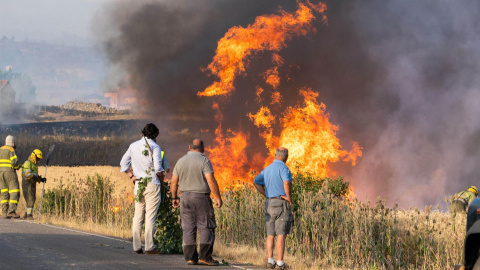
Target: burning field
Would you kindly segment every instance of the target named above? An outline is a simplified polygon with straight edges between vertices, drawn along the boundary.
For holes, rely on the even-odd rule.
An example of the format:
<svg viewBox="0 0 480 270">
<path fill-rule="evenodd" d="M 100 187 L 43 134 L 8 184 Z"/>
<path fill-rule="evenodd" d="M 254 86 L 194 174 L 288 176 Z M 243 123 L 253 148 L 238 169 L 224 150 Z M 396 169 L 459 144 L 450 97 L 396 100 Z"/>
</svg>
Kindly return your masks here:
<svg viewBox="0 0 480 270">
<path fill-rule="evenodd" d="M 282 53 L 292 40 L 305 38 L 316 33 L 318 28 L 327 24 L 326 5 L 322 3 L 312 3 L 308 1 L 299 1 L 295 9 L 289 12 L 281 8 L 273 14 L 257 16 L 253 22 L 244 27 L 240 26 L 231 27 L 219 40 L 213 60 L 205 67 L 197 67 L 204 73 L 216 78 L 212 84 L 197 92 L 195 96 L 184 96 L 183 105 L 190 99 L 196 100 L 200 105 L 197 110 L 203 109 L 201 114 L 203 118 L 212 117 L 213 121 L 201 129 L 203 136 L 212 140 L 207 149 L 207 153 L 215 168 L 217 177 L 222 190 L 229 188 L 242 182 L 252 182 L 252 175 L 259 172 L 272 161 L 275 148 L 283 146 L 290 150 L 290 157 L 288 163 L 292 169 L 297 168 L 323 178 L 336 176 L 340 173 L 331 165 L 341 163 L 347 166 L 355 166 L 358 158 L 362 156 L 362 147 L 355 141 L 347 141 L 347 147 L 343 147 L 337 135 L 339 127 L 331 121 L 325 104 L 320 101 L 318 91 L 310 87 L 296 83 L 291 70 L 299 69 L 287 62 Z M 144 84 L 146 79 L 136 70 L 128 70 L 131 85 L 137 83 Z M 158 92 L 153 93 L 146 87 L 146 92 L 156 97 L 163 94 Z M 247 85 L 238 87 L 239 76 Z M 150 108 L 154 106 L 144 99 L 145 107 Z M 178 97 L 169 97 L 176 101 Z M 177 111 L 185 110 L 182 106 Z M 259 61 L 265 61 L 259 66 Z"/>
<path fill-rule="evenodd" d="M 323 176 L 341 175 L 354 186 L 357 197 L 363 200 L 373 200 L 378 196 L 388 198 L 389 204 L 399 203 L 401 207 L 442 203 L 445 197 L 476 183 L 476 176 L 480 172 L 475 161 L 480 158 L 477 114 L 479 57 L 477 29 L 472 28 L 479 20 L 474 11 L 480 9 L 478 4 L 455 5 L 447 1 L 409 4 L 380 1 L 365 3 L 338 1 L 239 1 L 139 1 L 106 6 L 94 23 L 94 31 L 110 62 L 112 72 L 106 80 L 115 87 L 122 85 L 136 89 L 140 107 L 161 125 L 177 130 L 187 129 L 206 140 L 208 152 L 223 188 L 238 182 L 252 182 L 252 172 L 258 172 L 271 161 L 275 147 L 284 146 L 290 149 L 289 166 Z M 175 119 L 195 119 L 188 124 Z M 165 120 L 165 115 L 176 115 L 174 119 Z"/>
<path fill-rule="evenodd" d="M 280 11 L 278 15 L 259 16 L 248 27 L 231 27 L 218 43 L 216 54 L 205 70 L 216 76 L 218 80 L 201 92 L 197 92 L 198 96 L 216 97 L 212 107 L 216 112 L 215 119 L 218 125 L 215 131 L 214 145 L 208 150 L 210 159 L 217 169 L 217 174 L 223 188 L 233 184 L 232 180 L 251 181 L 249 174 L 252 170 L 259 172 L 265 166 L 272 162 L 275 149 L 280 146 L 287 147 L 291 153 L 287 164 L 291 167 L 300 166 L 303 170 L 323 178 L 335 176 L 337 173 L 330 168 L 330 164 L 340 161 L 350 161 L 353 167 L 358 157 L 362 155 L 361 148 L 357 142 L 353 142 L 353 148 L 350 152 L 343 149 L 336 135 L 338 127 L 331 123 L 324 104 L 317 101 L 318 93 L 309 88 L 298 89 L 298 100 L 295 106 L 284 106 L 281 81 L 288 79 L 289 74 L 281 74 L 279 68 L 285 64 L 280 52 L 292 38 L 307 35 L 315 31 L 314 23 L 318 16 L 321 22 L 326 23 L 325 11 L 327 7 L 322 3 L 315 5 L 299 3 L 297 10 L 291 13 Z M 227 130 L 223 126 L 223 111 L 232 101 L 230 97 L 232 92 L 236 91 L 234 84 L 236 77 L 241 75 L 249 77 L 246 70 L 252 57 L 260 52 L 271 57 L 271 66 L 261 74 L 252 74 L 265 80 L 255 87 L 256 91 L 250 101 L 258 111 L 246 114 L 256 128 L 245 131 L 240 128 Z M 254 148 L 248 142 L 258 140 L 257 136 L 264 140 L 264 147 L 258 145 Z"/>
</svg>

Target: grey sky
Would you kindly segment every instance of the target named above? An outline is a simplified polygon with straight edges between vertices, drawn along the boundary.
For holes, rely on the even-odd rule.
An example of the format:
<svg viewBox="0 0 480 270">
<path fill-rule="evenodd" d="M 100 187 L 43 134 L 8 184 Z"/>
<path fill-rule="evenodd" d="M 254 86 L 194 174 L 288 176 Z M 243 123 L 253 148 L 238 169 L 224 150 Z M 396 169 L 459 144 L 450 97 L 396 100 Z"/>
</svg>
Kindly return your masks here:
<svg viewBox="0 0 480 270">
<path fill-rule="evenodd" d="M 28 37 L 31 40 L 43 40 L 49 43 L 62 43 L 72 45 L 78 43 L 83 43 L 77 45 L 85 45 L 92 44 L 91 26 L 90 24 L 92 17 L 99 8 L 106 1 L 82 0 L 0 0 L 0 37 L 4 35 L 8 37 L 15 36 L 16 40 L 21 41 Z"/>
</svg>

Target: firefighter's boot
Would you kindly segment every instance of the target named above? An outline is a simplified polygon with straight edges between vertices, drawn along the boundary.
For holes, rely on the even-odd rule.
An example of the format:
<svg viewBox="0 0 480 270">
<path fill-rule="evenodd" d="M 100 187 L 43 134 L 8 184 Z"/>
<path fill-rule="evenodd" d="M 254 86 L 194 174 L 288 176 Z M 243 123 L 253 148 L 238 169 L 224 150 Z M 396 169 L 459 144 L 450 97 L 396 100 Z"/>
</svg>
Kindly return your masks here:
<svg viewBox="0 0 480 270">
<path fill-rule="evenodd" d="M 20 216 L 14 212 L 10 213 L 7 215 L 7 218 L 12 218 L 16 219 L 20 218 Z"/>
</svg>

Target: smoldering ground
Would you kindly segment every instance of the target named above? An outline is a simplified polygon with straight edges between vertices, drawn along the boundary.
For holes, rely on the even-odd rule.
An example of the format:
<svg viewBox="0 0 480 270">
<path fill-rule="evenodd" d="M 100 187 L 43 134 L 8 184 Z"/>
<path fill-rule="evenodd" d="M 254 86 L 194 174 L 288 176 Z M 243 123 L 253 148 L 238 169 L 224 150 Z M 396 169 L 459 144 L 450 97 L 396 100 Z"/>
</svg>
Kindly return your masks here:
<svg viewBox="0 0 480 270">
<path fill-rule="evenodd" d="M 280 53 L 286 62 L 279 70 L 281 75 L 288 73 L 289 79 L 282 78 L 279 90 L 284 97 L 282 106 L 294 105 L 298 100 L 298 89 L 307 86 L 320 93 L 319 100 L 326 104 L 332 122 L 340 127 L 338 134 L 344 147 L 348 149 L 350 141 L 358 141 L 363 148 L 363 156 L 356 167 L 351 168 L 346 164 L 333 164 L 352 184 L 359 199 L 375 200 L 378 195 L 386 198 L 391 205 L 397 202 L 402 207 L 441 203 L 445 197 L 471 185 L 480 185 L 478 173 L 480 123 L 478 119 L 480 99 L 478 72 L 480 64 L 478 19 L 479 3 L 472 2 L 460 4 L 447 0 L 414 2 L 396 1 L 373 1 L 363 2 L 326 0 L 328 23 L 315 22 L 316 34 L 295 38 Z M 97 37 L 110 61 L 113 71 L 105 81 L 107 86 L 115 86 L 121 81 L 139 90 L 139 95 L 147 101 L 140 105 L 154 117 L 171 116 L 166 124 L 180 130 L 187 128 L 194 133 L 203 128 L 212 131 L 216 126 L 211 98 L 198 98 L 196 93 L 212 83 L 214 78 L 201 69 L 210 63 L 215 53 L 217 42 L 229 28 L 236 25 L 247 26 L 259 15 L 276 13 L 281 5 L 285 11 L 295 10 L 295 1 L 175 1 L 122 1 L 106 5 L 97 15 L 92 24 Z M 223 104 L 225 126 L 255 131 L 246 114 L 252 111 L 255 87 L 261 79 L 258 74 L 263 71 L 264 55 L 259 52 L 248 65 L 247 76 L 241 76 L 235 81 L 236 91 Z M 192 118 L 188 126 L 178 118 Z"/>
</svg>

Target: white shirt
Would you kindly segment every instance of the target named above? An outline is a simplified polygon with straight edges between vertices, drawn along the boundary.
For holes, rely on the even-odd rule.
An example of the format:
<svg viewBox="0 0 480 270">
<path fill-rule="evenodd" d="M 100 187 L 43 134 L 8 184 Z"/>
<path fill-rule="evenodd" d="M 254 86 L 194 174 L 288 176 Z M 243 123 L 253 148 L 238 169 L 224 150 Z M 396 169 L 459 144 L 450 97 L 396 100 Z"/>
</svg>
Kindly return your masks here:
<svg viewBox="0 0 480 270">
<path fill-rule="evenodd" d="M 120 164 L 121 168 L 120 172 L 124 172 L 128 170 L 131 166 L 134 174 L 137 179 L 144 178 L 148 176 L 152 178 L 152 183 L 155 184 L 160 185 L 160 181 L 156 174 L 156 173 L 164 171 L 164 169 L 161 164 L 162 161 L 161 156 L 161 149 L 159 145 L 155 143 L 152 139 L 146 139 L 153 153 L 153 164 L 152 163 L 152 157 L 150 152 L 145 142 L 144 138 L 141 139 L 131 144 L 126 152 L 122 158 Z M 149 175 L 145 172 L 153 165 L 153 171 L 149 173 Z"/>
</svg>

